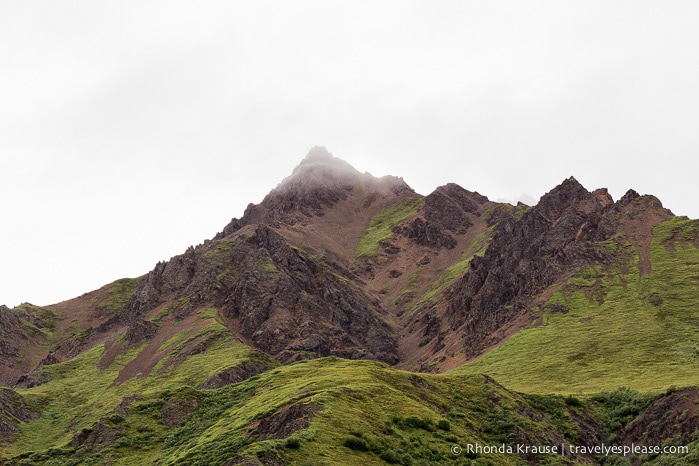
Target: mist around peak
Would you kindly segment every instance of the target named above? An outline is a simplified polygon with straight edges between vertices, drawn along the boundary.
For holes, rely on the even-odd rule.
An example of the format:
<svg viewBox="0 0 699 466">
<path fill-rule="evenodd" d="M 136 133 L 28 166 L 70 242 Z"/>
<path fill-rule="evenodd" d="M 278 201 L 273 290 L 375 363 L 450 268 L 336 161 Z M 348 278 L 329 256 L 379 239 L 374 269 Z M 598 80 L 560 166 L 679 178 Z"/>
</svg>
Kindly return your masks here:
<svg viewBox="0 0 699 466">
<path fill-rule="evenodd" d="M 367 172 L 361 173 L 347 161 L 335 156 L 323 146 L 314 146 L 300 163 L 294 169 L 291 175 L 284 179 L 279 184 L 272 192 L 278 194 L 305 192 L 321 187 L 327 189 L 338 189 L 347 191 L 359 187 L 363 189 L 386 189 L 394 191 L 407 189 L 413 191 L 402 179 L 394 176 L 384 176 L 379 178 Z"/>
<path fill-rule="evenodd" d="M 343 173 L 356 175 L 360 174 L 353 166 L 341 158 L 333 156 L 324 146 L 314 146 L 296 168 L 292 172 L 292 177 L 302 175 L 313 170 L 321 170 L 326 173 Z"/>
</svg>

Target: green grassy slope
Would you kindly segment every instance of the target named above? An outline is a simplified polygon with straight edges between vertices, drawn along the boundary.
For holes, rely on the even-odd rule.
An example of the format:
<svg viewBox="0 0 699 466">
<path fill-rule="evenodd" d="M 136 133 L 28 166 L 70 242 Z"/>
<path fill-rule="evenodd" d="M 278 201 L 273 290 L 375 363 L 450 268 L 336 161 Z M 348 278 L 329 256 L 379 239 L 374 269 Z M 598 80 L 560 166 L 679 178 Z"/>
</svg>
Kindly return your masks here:
<svg viewBox="0 0 699 466">
<path fill-rule="evenodd" d="M 119 279 L 107 286 L 108 298 L 97 305 L 98 310 L 105 310 L 112 314 L 116 314 L 124 309 L 135 292 L 142 277 L 136 278 L 125 278 Z"/>
<path fill-rule="evenodd" d="M 470 263 L 474 256 L 482 256 L 492 238 L 494 226 L 488 228 L 474 238 L 471 242 L 470 247 L 461 253 L 461 260 L 446 268 L 442 274 L 432 283 L 426 293 L 420 299 L 415 306 L 415 310 L 425 305 L 433 305 L 442 297 L 445 290 L 467 271 Z"/>
<path fill-rule="evenodd" d="M 528 464 L 521 457 L 512 454 L 490 453 L 453 455 L 451 449 L 455 444 L 467 449 L 468 444 L 495 445 L 519 443 L 531 445 L 557 445 L 577 442 L 585 429 L 580 422 L 599 415 L 601 405 L 555 396 L 522 395 L 509 391 L 484 376 L 421 375 L 395 370 L 381 363 L 325 358 L 282 366 L 236 384 L 213 390 L 196 390 L 197 377 L 188 379 L 184 368 L 179 376 L 137 380 L 111 387 L 109 381 L 135 350 L 127 353 L 108 370 L 94 370 L 102 348 L 97 348 L 72 362 L 54 367 L 54 380 L 44 386 L 20 392 L 29 403 L 40 405 L 42 418 L 26 424 L 14 444 L 2 449 L 4 456 L 16 456 L 9 464 L 146 464 L 221 465 L 235 457 L 307 465 L 460 464 Z M 215 351 L 192 361 L 192 365 L 212 365 L 224 352 Z M 563 456 L 539 454 L 539 464 L 571 464 Z M 122 399 L 137 391 L 140 396 L 123 409 L 117 407 Z M 86 440 L 80 445 L 70 439 L 76 434 Z M 86 381 L 75 387 L 78 376 Z"/>
<path fill-rule="evenodd" d="M 168 354 L 147 374 L 140 374 L 122 383 L 115 382 L 121 370 L 143 350 L 146 346 L 133 347 L 125 346 L 107 368 L 100 369 L 101 363 L 107 352 L 103 343 L 71 360 L 45 367 L 41 370 L 50 376 L 49 382 L 34 388 L 17 390 L 30 408 L 41 412 L 41 417 L 24 426 L 20 433 L 13 438 L 11 443 L 0 448 L 0 457 L 69 444 L 73 436 L 82 429 L 91 429 L 101 416 L 112 419 L 115 409 L 123 400 L 134 396 L 147 398 L 168 389 L 175 389 L 185 386 L 199 386 L 214 374 L 236 366 L 246 361 L 263 361 L 267 364 L 274 364 L 266 357 L 237 341 L 222 324 L 205 312 L 199 314 L 209 324 L 197 332 L 185 328 L 159 348 Z M 210 343 L 205 353 L 192 354 L 184 350 L 187 344 L 196 340 Z M 114 345 L 121 344 L 118 338 Z"/>
<path fill-rule="evenodd" d="M 598 441 L 609 442 L 614 434 L 648 406 L 655 396 L 639 394 L 627 389 L 585 398 L 513 393 L 486 376 L 416 374 L 397 370 L 377 362 L 322 358 L 278 367 L 238 383 L 211 390 L 197 390 L 186 382 L 197 382 L 197 378 L 173 377 L 146 382 L 134 381 L 118 386 L 99 386 L 109 380 L 124 360 L 101 372 L 94 372 L 94 361 L 102 349 L 98 348 L 73 365 L 65 363 L 56 368 L 55 379 L 44 387 L 20 391 L 24 398 L 43 412 L 41 419 L 25 423 L 16 443 L 0 448 L 9 465 L 74 465 L 78 464 L 159 465 L 289 464 L 302 465 L 516 465 L 537 464 L 560 465 L 602 463 L 601 457 L 572 457 L 548 453 L 521 455 L 491 451 L 469 452 L 469 446 L 525 446 L 596 445 Z M 655 457 L 656 464 L 690 464 L 699 451 L 699 441 L 692 444 L 690 454 Z M 95 379 L 76 391 L 69 388 L 78 373 Z M 121 396 L 131 392 L 140 384 L 139 396 L 120 402 Z M 631 464 L 619 458 L 608 458 L 604 464 Z M 195 364 L 210 364 L 204 354 Z M 212 351 L 211 360 L 217 360 L 223 353 Z"/>
<path fill-rule="evenodd" d="M 521 331 L 497 348 L 471 363 L 454 370 L 458 374 L 486 373 L 510 388 L 536 393 L 591 393 L 626 386 L 645 391 L 663 390 L 673 385 L 684 386 L 699 384 L 699 248 L 699 230 L 697 222 L 679 217 L 655 227 L 651 249 L 651 274 L 640 277 L 637 251 L 622 235 L 604 245 L 619 259 L 614 265 L 590 267 L 581 270 L 553 295 L 544 308 L 537 311 L 544 317 L 542 326 Z"/>
<path fill-rule="evenodd" d="M 412 197 L 403 200 L 382 210 L 371 219 L 369 227 L 360 239 L 355 252 L 355 258 L 363 256 L 373 257 L 377 255 L 380 241 L 392 238 L 394 235 L 391 230 L 398 223 L 417 211 L 424 201 L 423 197 Z"/>
<path fill-rule="evenodd" d="M 142 465 L 223 465 L 233 458 L 246 464 L 345 465 L 481 465 L 565 464 L 580 464 L 584 458 L 574 460 L 554 454 L 537 454 L 526 459 L 514 454 L 494 452 L 468 453 L 468 445 L 552 446 L 564 443 L 578 445 L 609 438 L 645 408 L 656 395 L 643 395 L 627 390 L 588 397 L 523 394 L 511 391 L 483 375 L 419 374 L 397 370 L 378 362 L 324 358 L 279 366 L 241 382 L 212 390 L 195 389 L 211 374 L 261 356 L 231 338 L 208 312 L 200 313 L 210 324 L 198 332 L 182 331 L 160 346 L 170 354 L 145 377 L 114 383 L 120 371 L 142 348 L 125 348 L 110 366 L 99 370 L 100 360 L 106 353 L 103 344 L 70 361 L 46 367 L 52 381 L 38 387 L 18 390 L 28 408 L 41 413 L 39 419 L 20 423 L 21 432 L 0 448 L 0 458 L 11 458 L 6 464 L 26 465 L 33 464 L 62 465 L 87 464 Z M 213 344 L 204 352 L 182 357 L 182 349 L 201 335 L 213 336 Z M 657 464 L 679 464 L 699 451 L 696 441 L 689 455 L 656 458 Z M 463 449 L 458 456 L 451 453 L 455 444 Z"/>
</svg>

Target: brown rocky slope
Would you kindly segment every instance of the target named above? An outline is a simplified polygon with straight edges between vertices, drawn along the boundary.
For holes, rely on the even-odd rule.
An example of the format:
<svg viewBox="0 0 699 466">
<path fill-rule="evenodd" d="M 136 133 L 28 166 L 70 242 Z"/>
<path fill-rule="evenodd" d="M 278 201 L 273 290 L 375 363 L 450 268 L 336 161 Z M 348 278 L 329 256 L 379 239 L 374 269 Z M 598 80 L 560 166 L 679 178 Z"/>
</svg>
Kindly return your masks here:
<svg viewBox="0 0 699 466">
<path fill-rule="evenodd" d="M 201 309 L 215 309 L 230 331 L 243 342 L 283 362 L 329 355 L 355 359 L 375 359 L 413 370 L 444 370 L 469 360 L 502 341 L 518 329 L 533 325 L 531 310 L 542 304 L 543 293 L 567 278 L 576 267 L 612 260 L 599 243 L 625 231 L 644 257 L 653 226 L 672 216 L 655 198 L 630 192 L 615 203 L 604 189 L 589 192 L 572 177 L 542 197 L 535 207 L 496 203 L 451 183 L 426 196 L 418 195 L 399 178 L 364 175 L 318 146 L 258 205 L 249 205 L 241 219 L 234 219 L 212 239 L 162 263 L 135 282 L 122 305 L 104 309 L 111 287 L 50 307 L 47 312 L 57 321 L 54 337 L 22 353 L 12 342 L 26 337 L 28 319 L 45 326 L 38 314 L 20 319 L 22 311 L 0 308 L 3 324 L 0 343 L 4 368 L 0 384 L 11 386 L 38 365 L 66 360 L 104 341 L 110 346 L 124 330 L 130 343 L 167 338 L 157 319 L 186 322 Z"/>
</svg>

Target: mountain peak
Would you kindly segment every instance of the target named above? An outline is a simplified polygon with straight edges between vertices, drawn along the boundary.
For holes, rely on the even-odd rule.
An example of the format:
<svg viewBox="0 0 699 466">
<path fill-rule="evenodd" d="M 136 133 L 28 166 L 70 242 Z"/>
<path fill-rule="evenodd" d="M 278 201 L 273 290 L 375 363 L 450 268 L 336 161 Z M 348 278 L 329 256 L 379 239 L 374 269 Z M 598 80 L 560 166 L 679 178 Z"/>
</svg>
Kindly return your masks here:
<svg viewBox="0 0 699 466">
<path fill-rule="evenodd" d="M 334 159 L 336 159 L 326 148 L 325 146 L 315 146 L 310 149 L 308 153 L 302 162 L 323 161 Z"/>
<path fill-rule="evenodd" d="M 296 168 L 292 172 L 291 178 L 313 171 L 319 171 L 327 175 L 332 173 L 358 175 L 360 174 L 351 164 L 339 158 L 334 156 L 323 146 L 314 146 Z"/>
<path fill-rule="evenodd" d="M 567 209 L 575 206 L 590 196 L 589 191 L 572 176 L 571 176 L 550 191 L 544 194 L 535 208 L 541 212 L 547 218 L 553 219 L 557 218 Z"/>
<path fill-rule="evenodd" d="M 361 173 L 346 161 L 334 156 L 324 146 L 314 146 L 300 163 L 293 169 L 292 174 L 284 179 L 268 193 L 259 205 L 249 204 L 242 219 L 233 219 L 217 237 L 224 237 L 250 223 L 260 223 L 269 220 L 277 220 L 283 217 L 288 224 L 296 221 L 293 217 L 297 214 L 307 217 L 324 215 L 324 211 L 338 202 L 346 199 L 354 193 L 365 201 L 369 199 L 414 196 L 415 192 L 407 185 L 403 179 L 392 176 L 376 177 L 367 172 Z"/>
<path fill-rule="evenodd" d="M 557 186 L 542 196 L 541 200 L 555 199 L 559 199 L 562 201 L 566 201 L 574 199 L 580 199 L 588 195 L 589 193 L 585 187 L 577 180 L 572 175 Z"/>
</svg>

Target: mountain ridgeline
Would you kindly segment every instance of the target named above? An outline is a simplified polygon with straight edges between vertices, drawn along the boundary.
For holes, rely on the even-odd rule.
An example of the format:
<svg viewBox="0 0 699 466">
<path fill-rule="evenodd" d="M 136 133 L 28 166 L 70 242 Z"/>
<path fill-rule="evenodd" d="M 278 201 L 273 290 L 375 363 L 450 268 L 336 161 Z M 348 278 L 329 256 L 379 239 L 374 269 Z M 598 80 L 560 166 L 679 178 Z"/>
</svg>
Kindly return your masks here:
<svg viewBox="0 0 699 466">
<path fill-rule="evenodd" d="M 74 299 L 46 307 L 24 304 L 13 309 L 0 305 L 0 387 L 0 433 L 0 464 L 206 464 L 537 464 L 602 464 L 605 460 L 594 454 L 569 451 L 567 456 L 531 453 L 455 455 L 449 447 L 468 443 L 554 445 L 684 442 L 693 446 L 685 455 L 636 456 L 618 461 L 656 461 L 660 464 L 689 464 L 699 449 L 693 442 L 699 418 L 695 404 L 699 374 L 699 223 L 666 210 L 657 198 L 630 190 L 616 202 L 604 188 L 590 192 L 571 177 L 544 195 L 536 206 L 502 204 L 450 183 L 422 197 L 398 177 L 372 177 L 317 146 L 259 205 L 252 204 L 211 239 L 157 265 L 143 277 L 119 280 Z"/>
</svg>

